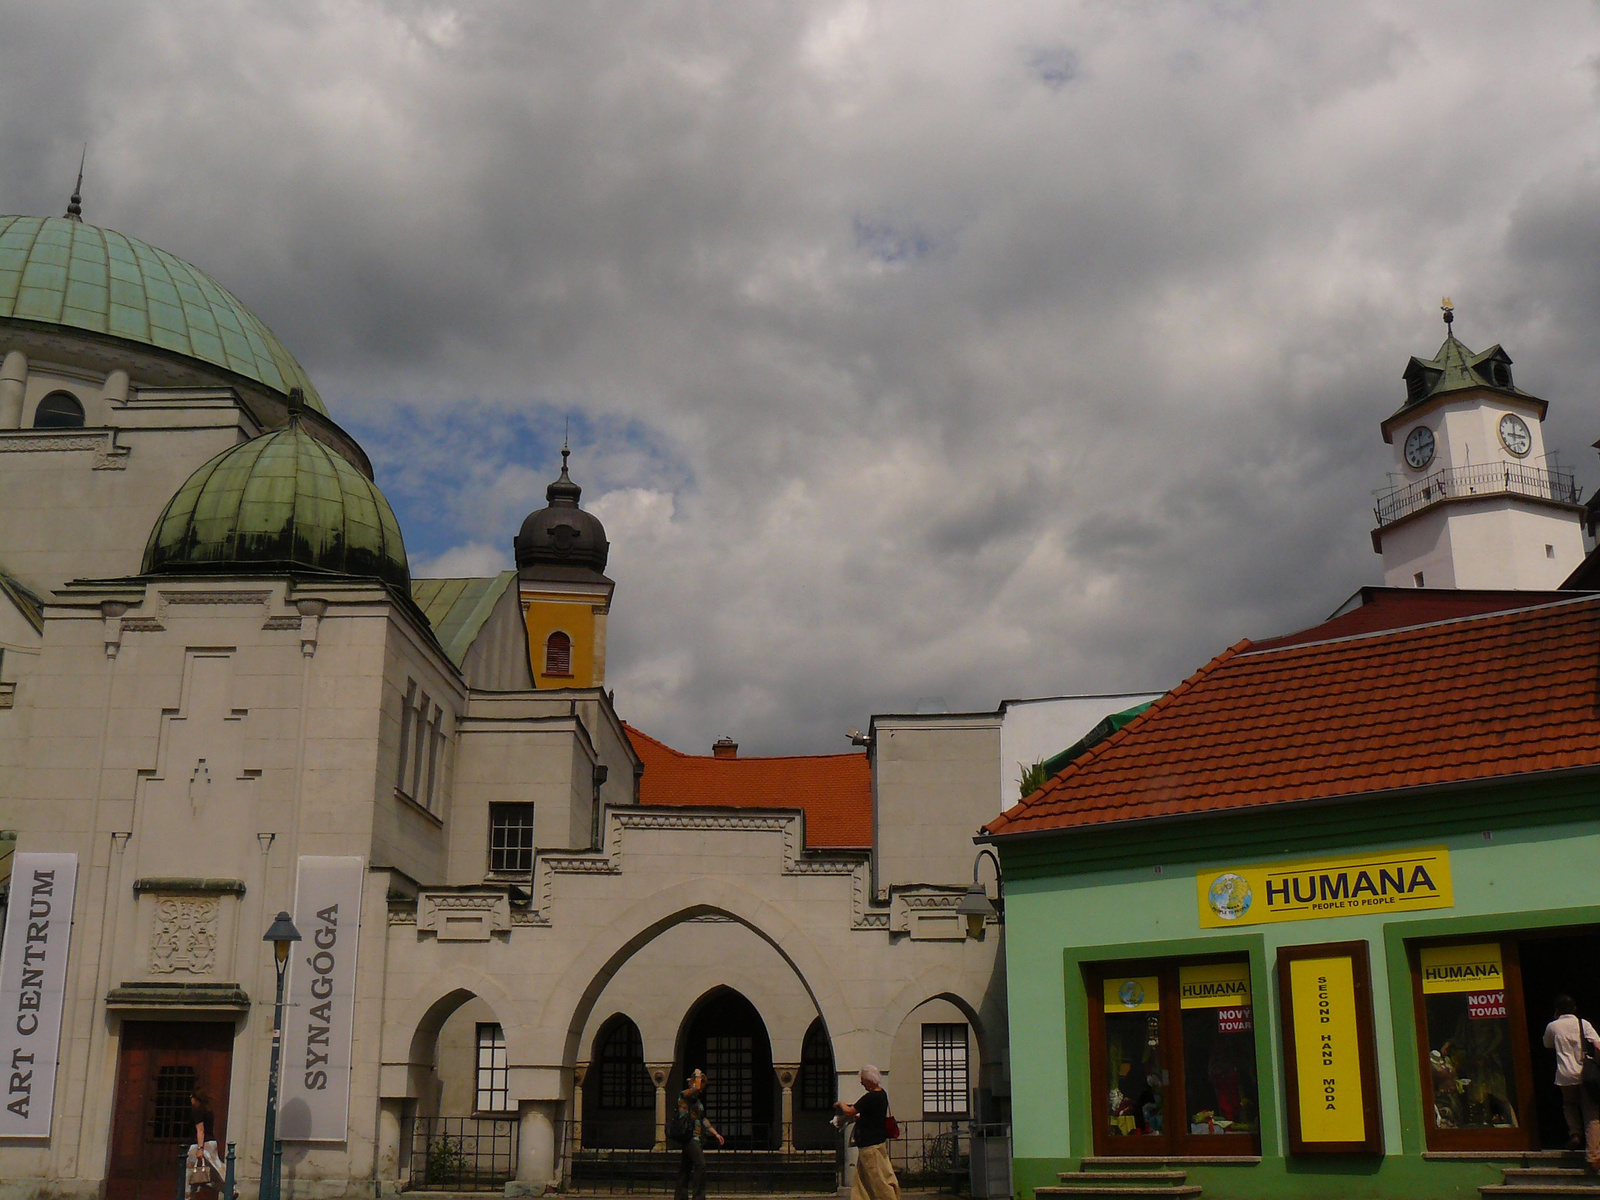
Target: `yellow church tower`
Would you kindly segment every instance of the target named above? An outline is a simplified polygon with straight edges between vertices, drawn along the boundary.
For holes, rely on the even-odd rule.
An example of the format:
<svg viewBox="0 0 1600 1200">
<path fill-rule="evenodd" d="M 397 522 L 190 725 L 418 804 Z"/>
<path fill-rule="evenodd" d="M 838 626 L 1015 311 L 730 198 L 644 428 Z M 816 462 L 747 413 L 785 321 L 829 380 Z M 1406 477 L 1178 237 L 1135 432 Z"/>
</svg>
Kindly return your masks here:
<svg viewBox="0 0 1600 1200">
<path fill-rule="evenodd" d="M 615 584 L 604 573 L 610 547 L 600 519 L 578 507 L 581 489 L 568 475 L 569 450 L 563 446 L 561 476 L 547 487 L 547 507 L 529 514 L 514 541 L 521 604 L 535 686 L 540 689 L 601 687 L 605 678 L 606 621 Z"/>
</svg>

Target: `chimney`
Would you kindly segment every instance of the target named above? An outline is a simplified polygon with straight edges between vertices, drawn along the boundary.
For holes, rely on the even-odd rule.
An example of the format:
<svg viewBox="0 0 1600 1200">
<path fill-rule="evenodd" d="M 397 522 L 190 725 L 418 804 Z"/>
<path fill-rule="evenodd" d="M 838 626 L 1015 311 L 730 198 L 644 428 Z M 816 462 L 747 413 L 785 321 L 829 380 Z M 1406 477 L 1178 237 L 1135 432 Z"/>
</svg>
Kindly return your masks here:
<svg viewBox="0 0 1600 1200">
<path fill-rule="evenodd" d="M 738 755 L 738 744 L 726 735 L 716 741 L 713 746 L 713 756 L 718 759 L 735 759 Z"/>
</svg>

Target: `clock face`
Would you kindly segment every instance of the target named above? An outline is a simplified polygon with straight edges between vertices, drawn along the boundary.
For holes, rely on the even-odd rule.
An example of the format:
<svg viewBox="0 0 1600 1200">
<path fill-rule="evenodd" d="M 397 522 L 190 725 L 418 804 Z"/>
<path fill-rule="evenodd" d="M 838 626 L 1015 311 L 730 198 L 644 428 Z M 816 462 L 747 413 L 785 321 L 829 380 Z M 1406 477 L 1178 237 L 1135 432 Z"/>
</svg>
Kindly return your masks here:
<svg viewBox="0 0 1600 1200">
<path fill-rule="evenodd" d="M 1499 436 L 1507 451 L 1519 458 L 1526 456 L 1531 448 L 1531 434 L 1525 422 L 1516 414 L 1506 414 L 1501 419 L 1498 426 Z"/>
<path fill-rule="evenodd" d="M 1407 437 L 1404 446 L 1404 455 L 1406 463 L 1413 469 L 1420 470 L 1427 466 L 1434 456 L 1436 444 L 1433 432 L 1427 426 L 1416 426 Z"/>
</svg>

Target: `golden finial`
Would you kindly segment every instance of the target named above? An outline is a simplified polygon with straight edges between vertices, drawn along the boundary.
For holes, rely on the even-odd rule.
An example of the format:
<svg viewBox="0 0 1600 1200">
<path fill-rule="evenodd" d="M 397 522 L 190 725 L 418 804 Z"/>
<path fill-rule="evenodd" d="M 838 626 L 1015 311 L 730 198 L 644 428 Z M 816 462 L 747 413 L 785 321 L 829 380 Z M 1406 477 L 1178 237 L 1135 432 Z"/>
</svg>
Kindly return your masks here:
<svg viewBox="0 0 1600 1200">
<path fill-rule="evenodd" d="M 1453 319 L 1454 307 L 1450 297 L 1447 296 L 1442 298 L 1440 307 L 1443 315 L 1443 319 L 1448 329 L 1452 325 Z"/>
</svg>

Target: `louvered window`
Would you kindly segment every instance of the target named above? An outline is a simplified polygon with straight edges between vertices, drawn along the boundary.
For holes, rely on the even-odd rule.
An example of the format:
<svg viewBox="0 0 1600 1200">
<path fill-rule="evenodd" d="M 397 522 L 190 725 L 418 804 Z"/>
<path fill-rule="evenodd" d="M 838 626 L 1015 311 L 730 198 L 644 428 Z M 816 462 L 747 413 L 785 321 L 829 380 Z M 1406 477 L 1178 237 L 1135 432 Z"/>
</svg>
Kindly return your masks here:
<svg viewBox="0 0 1600 1200">
<path fill-rule="evenodd" d="M 546 664 L 544 674 L 548 676 L 567 677 L 572 675 L 571 639 L 566 633 L 558 631 L 551 634 L 547 640 L 545 651 Z"/>
</svg>

